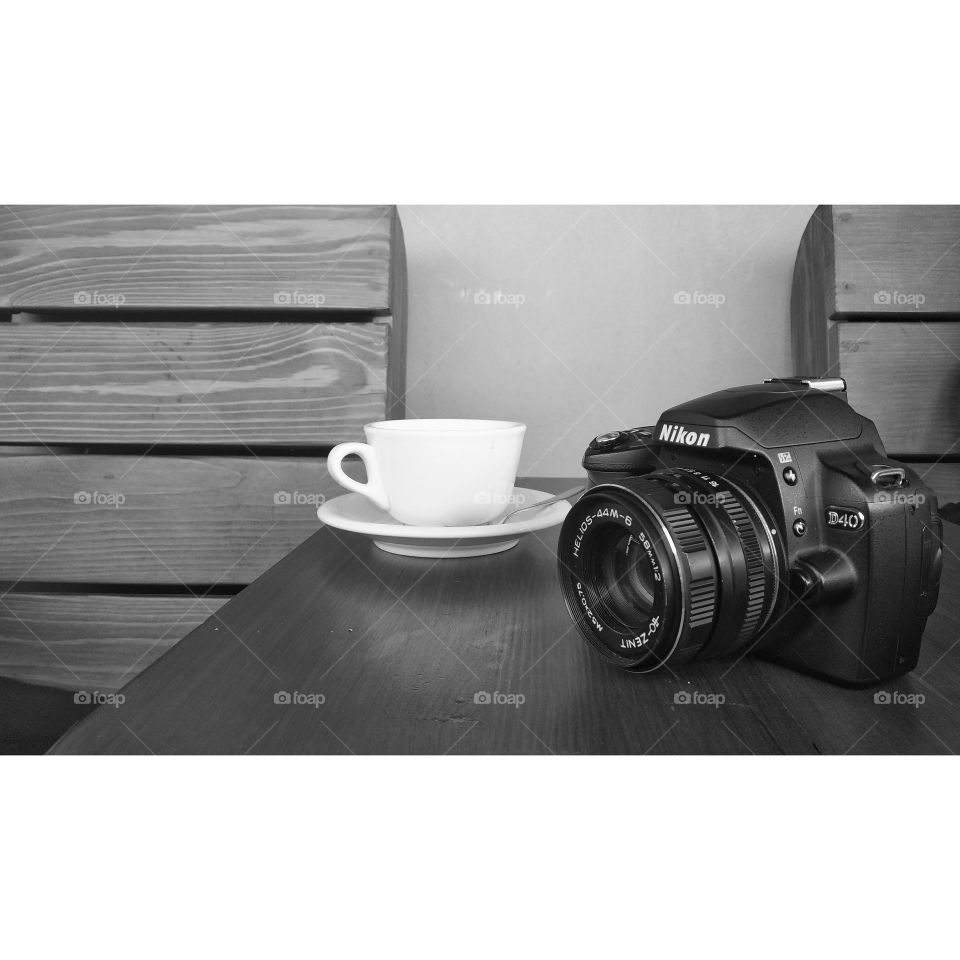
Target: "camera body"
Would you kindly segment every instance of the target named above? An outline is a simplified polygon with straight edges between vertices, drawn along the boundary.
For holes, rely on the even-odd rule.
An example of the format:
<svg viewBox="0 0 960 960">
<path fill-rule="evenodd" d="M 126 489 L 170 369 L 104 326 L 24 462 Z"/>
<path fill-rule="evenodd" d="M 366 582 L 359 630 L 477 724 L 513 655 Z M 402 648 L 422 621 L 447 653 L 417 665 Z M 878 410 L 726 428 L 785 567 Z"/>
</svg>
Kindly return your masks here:
<svg viewBox="0 0 960 960">
<path fill-rule="evenodd" d="M 560 536 L 559 561 L 566 603 L 585 637 L 611 660 L 631 669 L 653 670 L 670 658 L 681 660 L 752 653 L 840 684 L 865 687 L 901 675 L 916 666 L 924 626 L 937 601 L 942 563 L 942 529 L 935 496 L 909 467 L 888 458 L 874 424 L 848 406 L 843 380 L 783 378 L 721 391 L 665 410 L 655 426 L 603 434 L 592 441 L 582 460 L 591 485 L 568 516 Z M 677 637 L 667 645 L 665 624 Z M 603 556 L 619 550 L 613 562 Z"/>
</svg>

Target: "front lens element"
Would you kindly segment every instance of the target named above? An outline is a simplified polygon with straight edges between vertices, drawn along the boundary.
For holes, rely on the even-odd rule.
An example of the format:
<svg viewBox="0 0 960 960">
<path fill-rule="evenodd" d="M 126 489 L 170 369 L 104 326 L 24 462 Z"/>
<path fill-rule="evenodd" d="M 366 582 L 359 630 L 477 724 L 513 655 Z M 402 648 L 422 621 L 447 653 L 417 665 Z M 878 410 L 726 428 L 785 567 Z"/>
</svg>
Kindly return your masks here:
<svg viewBox="0 0 960 960">
<path fill-rule="evenodd" d="M 590 567 L 606 608 L 627 629 L 653 614 L 655 602 L 656 574 L 636 534 L 610 522 L 599 529 L 591 539 Z"/>
</svg>

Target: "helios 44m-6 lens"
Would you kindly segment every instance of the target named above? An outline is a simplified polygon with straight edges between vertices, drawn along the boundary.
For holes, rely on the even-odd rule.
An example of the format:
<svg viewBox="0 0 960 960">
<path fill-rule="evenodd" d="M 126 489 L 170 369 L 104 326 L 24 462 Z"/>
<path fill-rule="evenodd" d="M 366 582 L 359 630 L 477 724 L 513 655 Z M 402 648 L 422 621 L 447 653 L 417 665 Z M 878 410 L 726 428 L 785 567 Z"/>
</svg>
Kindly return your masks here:
<svg viewBox="0 0 960 960">
<path fill-rule="evenodd" d="M 559 572 L 566 606 L 585 639 L 610 661 L 634 671 L 649 672 L 671 661 L 680 662 L 697 657 L 729 656 L 748 647 L 761 633 L 777 603 L 784 565 L 774 530 L 751 497 L 724 478 L 687 468 L 676 468 L 602 484 L 589 489 L 569 512 L 560 531 L 558 553 Z"/>
</svg>

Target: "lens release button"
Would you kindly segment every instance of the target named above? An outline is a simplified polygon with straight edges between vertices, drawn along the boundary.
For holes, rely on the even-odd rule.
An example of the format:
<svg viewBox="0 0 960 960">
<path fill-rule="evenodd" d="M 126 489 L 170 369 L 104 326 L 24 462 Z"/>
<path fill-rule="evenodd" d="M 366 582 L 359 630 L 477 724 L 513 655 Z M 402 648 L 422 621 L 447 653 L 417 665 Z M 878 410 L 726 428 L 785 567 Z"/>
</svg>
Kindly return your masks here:
<svg viewBox="0 0 960 960">
<path fill-rule="evenodd" d="M 798 478 L 796 472 L 793 468 L 789 467 L 783 471 L 783 478 L 786 483 L 791 486 L 796 485 Z"/>
<path fill-rule="evenodd" d="M 805 535 L 807 527 L 806 522 L 801 518 L 794 521 L 792 529 L 796 536 L 801 537 Z"/>
</svg>

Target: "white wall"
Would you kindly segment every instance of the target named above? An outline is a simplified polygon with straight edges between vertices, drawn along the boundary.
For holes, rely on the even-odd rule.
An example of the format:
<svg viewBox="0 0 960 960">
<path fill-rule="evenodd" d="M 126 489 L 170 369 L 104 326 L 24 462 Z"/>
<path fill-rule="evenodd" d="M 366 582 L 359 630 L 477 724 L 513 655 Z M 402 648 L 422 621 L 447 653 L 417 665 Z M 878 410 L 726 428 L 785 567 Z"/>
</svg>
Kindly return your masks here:
<svg viewBox="0 0 960 960">
<path fill-rule="evenodd" d="M 791 373 L 789 325 L 790 286 L 796 249 L 813 207 L 589 207 L 401 206 L 409 270 L 408 395 L 410 417 L 483 417 L 521 420 L 529 424 L 520 471 L 526 475 L 577 476 L 583 447 L 597 432 L 653 422 L 664 407 L 720 388 Z M 678 293 L 710 297 L 710 302 L 676 303 Z M 498 293 L 500 302 L 481 302 Z"/>
</svg>

